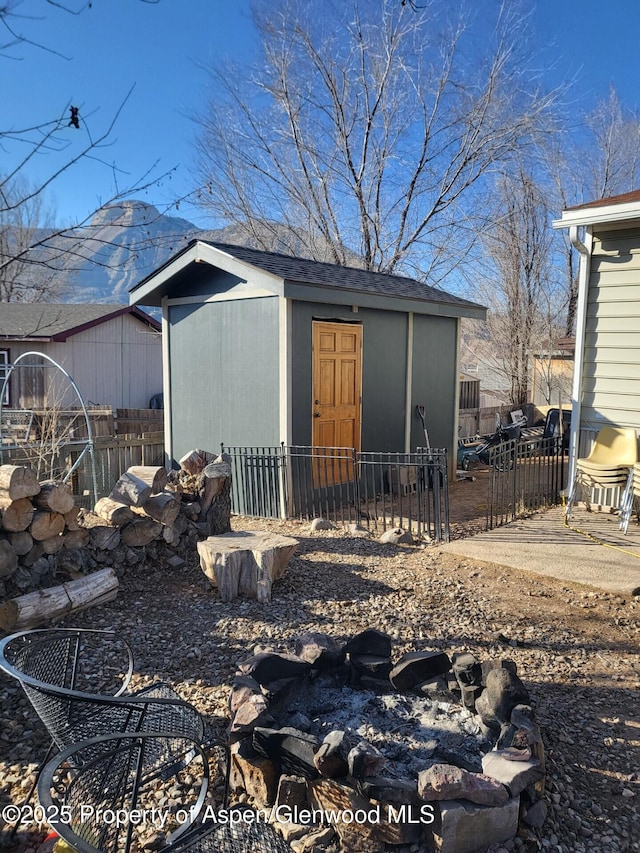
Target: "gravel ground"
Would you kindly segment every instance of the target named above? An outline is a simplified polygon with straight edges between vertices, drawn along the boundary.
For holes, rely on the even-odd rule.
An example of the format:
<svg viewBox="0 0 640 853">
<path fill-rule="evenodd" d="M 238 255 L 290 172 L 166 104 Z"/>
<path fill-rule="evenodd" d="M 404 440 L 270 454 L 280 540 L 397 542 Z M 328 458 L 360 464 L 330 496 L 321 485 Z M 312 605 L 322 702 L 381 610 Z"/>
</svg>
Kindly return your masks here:
<svg viewBox="0 0 640 853">
<path fill-rule="evenodd" d="M 251 654 L 256 644 L 291 651 L 294 637 L 305 631 L 318 630 L 342 640 L 370 626 L 383 630 L 394 638 L 394 656 L 416 649 L 442 649 L 449 653 L 469 651 L 481 658 L 511 657 L 532 698 L 547 750 L 547 819 L 535 837 L 515 839 L 505 849 L 600 853 L 640 850 L 640 714 L 638 700 L 640 684 L 640 601 L 448 555 L 432 545 L 385 546 L 371 538 L 333 530 L 310 533 L 308 524 L 233 518 L 233 529 L 269 529 L 298 537 L 300 546 L 284 578 L 274 586 L 272 603 L 265 605 L 241 599 L 223 605 L 194 562 L 180 570 L 139 566 L 126 574 L 117 601 L 72 617 L 67 624 L 115 629 L 131 643 L 136 655 L 135 687 L 159 679 L 171 682 L 179 694 L 193 703 L 221 735 L 226 729 L 228 688 L 238 663 Z M 46 750 L 46 736 L 17 685 L 0 676 L 1 717 L 0 746 L 0 806 L 19 801 L 36 763 Z M 38 835 L 22 836 L 22 851 L 37 847 Z"/>
</svg>

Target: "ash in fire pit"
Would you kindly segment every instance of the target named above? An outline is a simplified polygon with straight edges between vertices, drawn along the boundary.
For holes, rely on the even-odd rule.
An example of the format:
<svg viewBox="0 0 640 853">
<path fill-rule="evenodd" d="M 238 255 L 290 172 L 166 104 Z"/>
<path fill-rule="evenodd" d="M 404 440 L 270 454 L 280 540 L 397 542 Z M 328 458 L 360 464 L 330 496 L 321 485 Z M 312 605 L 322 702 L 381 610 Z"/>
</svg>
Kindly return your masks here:
<svg viewBox="0 0 640 853">
<path fill-rule="evenodd" d="M 393 660 L 391 638 L 371 628 L 342 645 L 324 634 L 305 634 L 296 641 L 294 654 L 262 651 L 241 664 L 231 694 L 232 783 L 236 793 L 244 793 L 273 820 L 296 849 L 335 845 L 330 849 L 374 851 L 390 849 L 386 846 L 423 842 L 425 851 L 436 847 L 445 853 L 469 853 L 512 838 L 544 791 L 544 751 L 527 692 L 511 660 L 479 661 L 467 653 L 449 655 L 432 651 L 415 651 Z"/>
<path fill-rule="evenodd" d="M 375 692 L 371 688 L 355 690 L 335 685 L 334 676 L 321 673 L 307 688 L 285 704 L 284 713 L 275 713 L 277 722 L 284 726 L 295 720 L 298 727 L 322 740 L 331 730 L 342 730 L 354 744 L 363 740 L 377 748 L 386 760 L 385 765 L 391 774 L 402 778 L 415 776 L 428 765 L 437 761 L 453 761 L 470 770 L 482 772 L 482 756 L 492 745 L 471 712 L 452 701 L 407 694 Z"/>
</svg>

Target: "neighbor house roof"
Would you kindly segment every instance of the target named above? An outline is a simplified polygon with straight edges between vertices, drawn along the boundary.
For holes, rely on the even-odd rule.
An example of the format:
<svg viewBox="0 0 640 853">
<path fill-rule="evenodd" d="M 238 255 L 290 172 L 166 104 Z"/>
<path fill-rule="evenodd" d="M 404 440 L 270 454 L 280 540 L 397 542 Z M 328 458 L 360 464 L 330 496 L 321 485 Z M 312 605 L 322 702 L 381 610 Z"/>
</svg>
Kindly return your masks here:
<svg viewBox="0 0 640 853">
<path fill-rule="evenodd" d="M 247 272 L 252 268 L 268 274 L 281 282 L 283 295 L 295 298 L 310 298 L 308 290 L 304 296 L 302 288 L 322 289 L 330 301 L 331 294 L 361 294 L 366 296 L 426 303 L 448 309 L 442 312 L 465 316 L 485 316 L 486 310 L 483 306 L 434 287 L 429 286 L 411 278 L 295 257 L 212 241 L 194 240 L 165 264 L 131 289 L 131 300 L 143 304 L 159 304 L 157 299 L 168 292 L 168 282 L 193 262 L 204 262 L 236 273 L 243 267 Z M 317 293 L 314 298 L 323 302 L 323 297 Z M 236 266 L 229 266 L 229 261 L 236 262 Z"/>
<path fill-rule="evenodd" d="M 563 211 L 560 219 L 553 222 L 555 228 L 568 227 L 574 225 L 589 225 L 598 223 L 621 222 L 627 220 L 632 220 L 640 218 L 640 190 L 634 190 L 629 192 L 585 203 L 567 208 Z"/>
<path fill-rule="evenodd" d="M 14 339 L 64 342 L 68 338 L 94 326 L 107 322 L 124 314 L 129 314 L 149 326 L 159 331 L 161 327 L 155 319 L 137 307 L 83 303 L 79 304 L 61 303 L 23 303 L 16 302 L 0 304 L 0 340 Z"/>
</svg>

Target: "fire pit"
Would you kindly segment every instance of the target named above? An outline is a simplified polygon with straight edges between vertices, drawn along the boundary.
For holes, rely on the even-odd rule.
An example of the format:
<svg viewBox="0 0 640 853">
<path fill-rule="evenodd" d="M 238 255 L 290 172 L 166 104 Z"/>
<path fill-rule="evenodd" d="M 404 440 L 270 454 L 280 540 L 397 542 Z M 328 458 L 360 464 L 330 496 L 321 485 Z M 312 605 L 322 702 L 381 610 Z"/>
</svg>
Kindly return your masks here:
<svg viewBox="0 0 640 853">
<path fill-rule="evenodd" d="M 374 853 L 396 845 L 420 843 L 447 853 L 467 853 L 513 837 L 544 791 L 544 749 L 527 692 L 511 660 L 479 661 L 467 652 L 449 655 L 439 651 L 414 651 L 393 660 L 391 638 L 370 628 L 341 645 L 325 634 L 309 633 L 297 639 L 293 654 L 264 650 L 240 664 L 231 695 L 232 787 L 257 805 L 261 819 L 273 821 L 297 850 L 319 847 Z"/>
</svg>

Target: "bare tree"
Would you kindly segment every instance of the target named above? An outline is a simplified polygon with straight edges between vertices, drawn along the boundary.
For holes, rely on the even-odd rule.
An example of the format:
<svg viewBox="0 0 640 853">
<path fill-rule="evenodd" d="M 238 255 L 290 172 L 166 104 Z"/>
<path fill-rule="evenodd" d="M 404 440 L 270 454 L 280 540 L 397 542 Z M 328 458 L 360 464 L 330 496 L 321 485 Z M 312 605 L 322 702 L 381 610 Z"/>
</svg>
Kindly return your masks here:
<svg viewBox="0 0 640 853">
<path fill-rule="evenodd" d="M 80 162 L 89 158 L 100 163 L 103 149 L 110 144 L 114 128 L 131 94 L 131 89 L 114 114 L 97 130 L 79 108 L 68 101 L 54 118 L 35 122 L 32 126 L 0 129 L 0 145 L 6 154 L 0 179 L 0 301 L 37 301 L 59 297 L 64 283 L 58 273 L 68 271 L 69 262 L 81 264 L 102 240 L 100 229 L 91 226 L 92 214 L 70 227 L 52 228 L 52 212 L 45 215 L 47 191 L 63 173 L 69 172 Z M 55 53 L 63 60 L 68 58 L 48 45 L 34 41 L 24 29 L 33 19 L 23 13 L 20 0 L 0 0 L 0 61 L 5 62 L 23 58 L 21 53 L 33 49 Z M 114 164 L 103 162 L 110 173 L 114 188 L 112 196 L 104 202 L 104 207 L 125 200 L 157 184 L 171 172 L 155 175 L 155 164 L 135 180 L 127 179 Z M 93 4 L 87 0 L 45 0 L 54 14 L 81 14 L 89 11 Z M 37 182 L 26 178 L 36 161 L 42 167 L 44 162 L 49 169 Z M 82 229 L 89 229 L 92 242 L 89 250 L 84 246 L 86 234 Z M 157 0 L 139 0 L 150 4 Z M 121 252 L 119 263 L 125 262 Z"/>
<path fill-rule="evenodd" d="M 226 66 L 212 69 L 214 88 L 207 113 L 197 118 L 201 128 L 197 149 L 200 202 L 220 223 L 239 223 L 248 242 L 265 249 L 279 248 L 344 265 L 359 256 L 365 268 L 387 272 L 411 271 L 435 284 L 464 258 L 477 236 L 472 223 L 474 206 L 482 203 L 481 185 L 488 172 L 531 141 L 551 115 L 556 93 L 543 93 L 520 47 L 526 23 L 514 3 L 499 5 L 495 20 L 465 18 L 457 3 L 404 4 L 396 0 L 307 3 L 279 0 L 257 6 L 254 19 L 262 42 L 262 57 L 255 71 Z M 482 54 L 473 45 L 478 25 L 484 27 Z"/>
<path fill-rule="evenodd" d="M 556 137 L 550 158 L 551 170 L 554 181 L 557 206 L 559 210 L 575 205 L 604 198 L 636 189 L 640 175 L 640 117 L 637 112 L 626 108 L 621 104 L 615 90 L 611 88 L 607 97 L 601 101 L 587 114 L 581 127 L 573 129 L 569 138 Z M 574 331 L 578 292 L 578 265 L 576 255 L 569 242 L 567 234 L 563 230 L 557 239 L 562 242 L 568 300 L 564 334 L 571 336 Z"/>
<path fill-rule="evenodd" d="M 55 280 L 55 274 L 45 268 L 36 268 L 27 261 L 31 247 L 42 239 L 42 235 L 53 232 L 54 211 L 44 201 L 41 195 L 33 194 L 27 182 L 20 177 L 16 177 L 11 188 L 5 186 L 2 198 L 6 201 L 0 208 L 0 302 L 33 302 L 46 300 L 61 295 L 60 289 Z M 15 205 L 11 202 L 13 197 L 19 198 L 20 203 Z"/>
<path fill-rule="evenodd" d="M 554 334 L 557 330 L 558 305 L 552 282 L 550 245 L 552 236 L 549 224 L 550 216 L 546 195 L 523 166 L 515 174 L 501 178 L 498 183 L 498 211 L 492 231 L 485 236 L 484 245 L 494 273 L 481 294 L 489 304 L 488 329 L 495 368 L 507 378 L 510 387 L 509 400 L 512 405 L 519 406 L 529 401 L 532 352 L 537 349 L 546 352 L 552 351 Z"/>
</svg>

